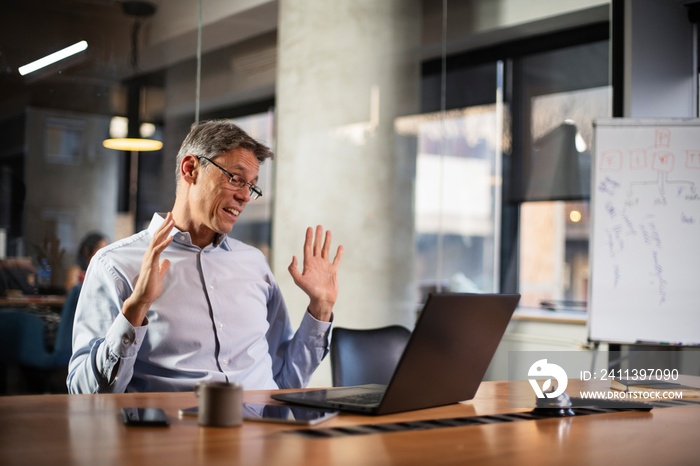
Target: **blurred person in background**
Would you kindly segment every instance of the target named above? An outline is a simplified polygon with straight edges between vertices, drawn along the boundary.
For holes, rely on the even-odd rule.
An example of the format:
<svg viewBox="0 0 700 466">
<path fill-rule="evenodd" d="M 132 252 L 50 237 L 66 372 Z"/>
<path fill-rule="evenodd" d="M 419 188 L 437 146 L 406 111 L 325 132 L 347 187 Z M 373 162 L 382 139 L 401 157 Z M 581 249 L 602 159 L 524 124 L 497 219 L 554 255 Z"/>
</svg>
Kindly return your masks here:
<svg viewBox="0 0 700 466">
<path fill-rule="evenodd" d="M 108 245 L 109 242 L 105 234 L 98 232 L 89 232 L 82 240 L 79 246 L 76 259 L 76 263 L 67 269 L 65 287 L 67 293 L 75 286 L 83 283 L 85 275 L 89 262 L 98 250 Z"/>
</svg>

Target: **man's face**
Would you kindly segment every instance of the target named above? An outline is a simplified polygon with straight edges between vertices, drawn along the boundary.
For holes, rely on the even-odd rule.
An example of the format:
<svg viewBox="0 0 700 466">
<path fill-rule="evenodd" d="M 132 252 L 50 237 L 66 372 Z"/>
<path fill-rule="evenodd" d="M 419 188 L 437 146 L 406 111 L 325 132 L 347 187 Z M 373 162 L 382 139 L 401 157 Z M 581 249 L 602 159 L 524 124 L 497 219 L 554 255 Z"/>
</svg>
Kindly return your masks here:
<svg viewBox="0 0 700 466">
<path fill-rule="evenodd" d="M 246 205 L 250 200 L 249 189 L 247 185 L 241 188 L 237 188 L 230 184 L 228 176 L 218 168 L 205 160 L 200 160 L 201 166 L 208 165 L 205 170 L 201 170 L 196 189 L 191 192 L 191 216 L 196 235 L 200 237 L 207 234 L 207 229 L 210 233 L 228 234 Z M 236 148 L 226 153 L 219 155 L 212 159 L 217 164 L 230 173 L 244 177 L 249 182 L 254 184 L 258 181 L 259 163 L 252 151 L 240 148 Z"/>
</svg>

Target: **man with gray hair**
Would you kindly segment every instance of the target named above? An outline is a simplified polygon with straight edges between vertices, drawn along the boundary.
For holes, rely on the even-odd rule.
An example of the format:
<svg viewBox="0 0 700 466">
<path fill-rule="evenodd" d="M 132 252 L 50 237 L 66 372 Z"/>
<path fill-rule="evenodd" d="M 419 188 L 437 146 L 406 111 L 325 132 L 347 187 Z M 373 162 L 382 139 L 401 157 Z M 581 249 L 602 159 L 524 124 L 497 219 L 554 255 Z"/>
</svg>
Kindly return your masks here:
<svg viewBox="0 0 700 466">
<path fill-rule="evenodd" d="M 259 165 L 274 154 L 230 121 L 210 121 L 194 126 L 178 152 L 176 198 L 171 213 L 155 213 L 148 229 L 99 250 L 90 263 L 77 307 L 67 385 L 70 393 L 192 390 L 199 381 L 225 381 L 241 383 L 245 389 L 299 388 L 305 386 L 328 350 L 332 311 L 338 294 L 337 271 L 342 255 L 341 245 L 331 261 L 331 234 L 320 227 L 307 229 L 301 273 L 295 256 L 288 268 L 295 282 L 311 299 L 298 330 L 293 332 L 280 290 L 261 251 L 227 236 L 249 201 L 263 195 L 257 183 Z"/>
</svg>

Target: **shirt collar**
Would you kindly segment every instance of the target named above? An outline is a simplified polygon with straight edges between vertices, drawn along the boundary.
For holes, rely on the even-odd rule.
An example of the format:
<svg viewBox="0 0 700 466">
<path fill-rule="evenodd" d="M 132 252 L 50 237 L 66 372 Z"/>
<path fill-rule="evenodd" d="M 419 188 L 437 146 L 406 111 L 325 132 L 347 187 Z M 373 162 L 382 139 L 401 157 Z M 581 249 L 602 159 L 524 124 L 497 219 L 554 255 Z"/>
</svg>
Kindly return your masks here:
<svg viewBox="0 0 700 466">
<path fill-rule="evenodd" d="M 190 233 L 186 231 L 180 231 L 177 227 L 173 227 L 172 231 L 170 232 L 170 236 L 173 236 L 173 241 L 184 246 L 191 247 L 197 247 L 192 244 Z M 217 234 L 213 243 L 207 246 L 202 250 L 213 249 L 220 247 L 225 250 L 231 250 L 228 240 L 228 236 L 223 234 Z M 165 220 L 167 212 L 155 212 L 147 229 L 152 236 L 158 228 Z"/>
</svg>

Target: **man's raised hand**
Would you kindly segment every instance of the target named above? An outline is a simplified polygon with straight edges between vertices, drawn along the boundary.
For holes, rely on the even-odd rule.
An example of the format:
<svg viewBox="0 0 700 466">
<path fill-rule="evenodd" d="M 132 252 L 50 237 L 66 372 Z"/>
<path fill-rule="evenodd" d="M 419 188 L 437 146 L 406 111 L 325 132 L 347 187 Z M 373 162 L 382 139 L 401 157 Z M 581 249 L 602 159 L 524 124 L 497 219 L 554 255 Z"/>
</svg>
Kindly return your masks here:
<svg viewBox="0 0 700 466">
<path fill-rule="evenodd" d="M 310 298 L 309 312 L 317 319 L 323 321 L 330 321 L 333 306 L 337 298 L 338 290 L 337 272 L 343 253 L 343 247 L 339 245 L 334 259 L 330 261 L 331 231 L 326 231 L 324 241 L 322 228 L 319 224 L 314 231 L 311 227 L 307 228 L 303 252 L 304 252 L 302 271 L 298 270 L 297 259 L 294 255 L 289 270 L 296 285 L 300 287 Z"/>
<path fill-rule="evenodd" d="M 140 273 L 131 296 L 125 301 L 122 311 L 125 316 L 134 327 L 142 326 L 145 320 L 146 314 L 151 305 L 162 293 L 164 278 L 170 267 L 170 262 L 167 258 L 160 262 L 160 256 L 173 239 L 170 233 L 174 225 L 173 213 L 169 212 L 164 221 L 155 232 L 145 253 L 142 262 Z"/>
</svg>

